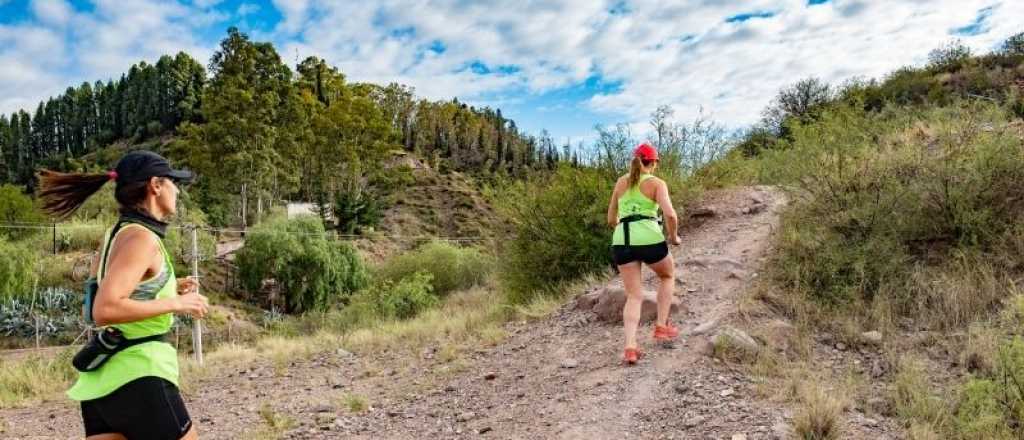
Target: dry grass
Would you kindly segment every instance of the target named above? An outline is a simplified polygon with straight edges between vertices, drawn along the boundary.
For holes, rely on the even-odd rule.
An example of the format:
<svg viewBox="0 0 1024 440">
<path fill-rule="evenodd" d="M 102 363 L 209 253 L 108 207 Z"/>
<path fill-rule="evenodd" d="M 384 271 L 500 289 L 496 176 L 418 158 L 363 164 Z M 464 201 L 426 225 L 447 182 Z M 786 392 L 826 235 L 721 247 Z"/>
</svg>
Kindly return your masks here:
<svg viewBox="0 0 1024 440">
<path fill-rule="evenodd" d="M 801 393 L 801 402 L 794 415 L 793 426 L 795 437 L 804 440 L 832 440 L 840 438 L 842 431 L 842 415 L 845 404 L 833 396 L 839 393 L 828 392 L 816 384 L 807 384 Z"/>
<path fill-rule="evenodd" d="M 31 356 L 25 359 L 11 362 L 0 361 L 0 408 L 22 407 L 57 397 L 58 394 L 68 389 L 75 375 L 70 360 L 73 355 L 72 350 L 67 350 L 54 357 L 46 356 Z"/>
<path fill-rule="evenodd" d="M 933 431 L 942 432 L 948 431 L 951 412 L 950 403 L 935 393 L 936 389 L 929 383 L 928 374 L 922 360 L 909 356 L 905 356 L 897 362 L 897 372 L 894 382 L 894 389 L 892 397 L 897 414 L 902 418 L 919 425 L 922 429 L 926 427 Z"/>
<path fill-rule="evenodd" d="M 274 440 L 283 438 L 285 431 L 294 428 L 297 424 L 294 419 L 284 414 L 278 413 L 269 403 L 265 402 L 261 405 L 258 411 L 264 425 L 254 430 L 247 431 L 242 437 L 257 440 Z"/>
<path fill-rule="evenodd" d="M 368 398 L 360 394 L 352 393 L 346 393 L 341 397 L 340 402 L 342 406 L 352 413 L 363 413 L 369 409 L 370 405 Z"/>
</svg>

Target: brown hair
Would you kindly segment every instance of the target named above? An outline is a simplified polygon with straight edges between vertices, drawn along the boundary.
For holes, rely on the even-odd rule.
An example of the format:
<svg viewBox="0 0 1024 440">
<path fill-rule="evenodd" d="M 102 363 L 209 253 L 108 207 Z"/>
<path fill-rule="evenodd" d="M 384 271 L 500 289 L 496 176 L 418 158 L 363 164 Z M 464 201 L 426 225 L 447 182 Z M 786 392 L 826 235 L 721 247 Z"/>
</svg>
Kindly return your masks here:
<svg viewBox="0 0 1024 440">
<path fill-rule="evenodd" d="M 43 210 L 58 219 L 63 219 L 74 213 L 87 199 L 98 191 L 111 179 L 109 173 L 63 173 L 50 170 L 41 170 L 38 175 L 40 186 L 38 196 L 41 201 Z M 123 212 L 127 208 L 135 208 L 144 200 L 147 194 L 148 180 L 124 184 L 117 184 L 115 190 L 115 197 Z"/>
<path fill-rule="evenodd" d="M 639 181 L 642 171 L 642 167 L 647 167 L 656 161 L 651 161 L 642 159 L 638 156 L 634 156 L 631 163 L 630 167 L 630 171 L 628 180 L 629 184 L 629 187 L 633 187 L 637 185 Z"/>
</svg>

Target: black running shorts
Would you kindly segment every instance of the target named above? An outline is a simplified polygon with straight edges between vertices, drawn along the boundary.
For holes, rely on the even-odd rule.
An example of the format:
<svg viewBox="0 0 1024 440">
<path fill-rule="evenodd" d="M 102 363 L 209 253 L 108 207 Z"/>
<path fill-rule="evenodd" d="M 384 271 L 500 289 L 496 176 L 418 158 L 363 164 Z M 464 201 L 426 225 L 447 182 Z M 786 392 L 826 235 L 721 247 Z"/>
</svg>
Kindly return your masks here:
<svg viewBox="0 0 1024 440">
<path fill-rule="evenodd" d="M 130 439 L 179 440 L 188 432 L 192 423 L 176 386 L 164 379 L 156 377 L 144 377 L 127 383 L 110 394 L 98 399 L 81 402 L 82 413 L 86 437 L 109 433 L 119 433 Z"/>
<path fill-rule="evenodd" d="M 666 241 L 661 243 L 650 245 L 635 245 L 631 246 L 617 245 L 612 246 L 612 252 L 613 260 L 616 265 L 623 265 L 637 261 L 641 261 L 646 264 L 650 265 L 659 262 L 668 255 L 669 251 Z"/>
</svg>

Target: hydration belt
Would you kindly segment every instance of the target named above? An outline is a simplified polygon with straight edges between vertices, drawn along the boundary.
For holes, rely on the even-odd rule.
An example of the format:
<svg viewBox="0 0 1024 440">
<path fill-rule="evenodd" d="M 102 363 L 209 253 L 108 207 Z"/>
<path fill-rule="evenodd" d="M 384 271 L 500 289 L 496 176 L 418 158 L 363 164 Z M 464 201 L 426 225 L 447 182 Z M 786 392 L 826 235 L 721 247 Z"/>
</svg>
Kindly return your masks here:
<svg viewBox="0 0 1024 440">
<path fill-rule="evenodd" d="M 624 243 L 625 246 L 630 246 L 630 223 L 647 220 L 652 220 L 657 222 L 661 225 L 661 221 L 659 218 L 643 215 L 632 215 L 621 218 L 618 222 L 623 225 Z"/>
</svg>

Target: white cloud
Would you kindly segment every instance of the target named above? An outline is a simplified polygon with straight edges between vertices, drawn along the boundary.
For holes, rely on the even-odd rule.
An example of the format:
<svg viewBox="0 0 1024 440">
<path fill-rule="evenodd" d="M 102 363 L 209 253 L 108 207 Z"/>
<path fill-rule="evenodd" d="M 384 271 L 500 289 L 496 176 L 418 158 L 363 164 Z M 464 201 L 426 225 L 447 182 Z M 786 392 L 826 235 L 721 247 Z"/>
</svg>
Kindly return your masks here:
<svg viewBox="0 0 1024 440">
<path fill-rule="evenodd" d="M 73 12 L 71 6 L 63 0 L 32 0 L 31 5 L 32 10 L 35 16 L 42 22 L 54 25 L 61 26 L 65 25 L 70 19 Z"/>
<path fill-rule="evenodd" d="M 619 0 L 507 0 L 484 2 L 461 0 L 381 0 L 372 2 L 288 0 L 272 0 L 259 8 L 276 8 L 283 18 L 270 31 L 251 30 L 254 39 L 274 41 L 287 62 L 310 55 L 321 56 L 340 68 L 352 81 L 400 82 L 413 86 L 420 96 L 485 104 L 520 102 L 528 96 L 574 87 L 595 76 L 615 85 L 581 104 L 612 119 L 636 124 L 660 104 L 674 105 L 678 119 L 691 120 L 701 106 L 718 120 L 734 125 L 753 122 L 778 89 L 810 75 L 835 83 L 855 75 L 875 78 L 902 65 L 923 63 L 929 50 L 953 38 L 950 31 L 973 24 L 982 8 L 995 6 L 980 35 L 961 37 L 972 48 L 985 52 L 1007 36 L 1022 31 L 1015 17 L 1024 16 L 1024 2 L 1003 0 L 900 0 L 896 1 L 836 0 L 810 7 L 805 0 L 676 1 L 630 0 L 622 13 Z M 199 28 L 223 23 L 228 18 L 218 0 L 137 1 L 95 0 L 93 10 L 76 12 L 63 1 L 32 0 L 32 11 L 38 23 L 0 25 L 0 112 L 6 113 L 59 92 L 69 85 L 119 75 L 133 63 L 184 50 L 205 64 L 217 42 L 200 40 Z M 775 15 L 727 24 L 726 17 L 766 11 Z M 237 17 L 256 16 L 254 1 L 237 6 Z M 491 70 L 490 75 L 473 72 L 474 62 Z M 569 105 L 562 112 L 578 110 Z"/>
<path fill-rule="evenodd" d="M 809 7 L 804 0 L 693 1 L 668 3 L 658 0 L 628 1 L 627 14 L 609 13 L 618 2 L 585 0 L 468 2 L 457 0 L 412 1 L 384 0 L 369 7 L 361 3 L 343 2 L 319 6 L 312 15 L 305 1 L 274 0 L 287 19 L 278 38 L 292 51 L 323 56 L 356 80 L 405 81 L 428 97 L 461 97 L 480 100 L 498 92 L 541 93 L 580 83 L 596 73 L 622 87 L 593 97 L 587 104 L 591 109 L 630 121 L 642 120 L 660 104 L 674 105 L 681 120 L 693 117 L 701 106 L 720 120 L 735 125 L 752 123 L 778 89 L 807 76 L 817 76 L 834 83 L 855 75 L 877 77 L 900 66 L 922 62 L 929 50 L 953 38 L 947 32 L 974 22 L 979 10 L 992 4 L 992 0 L 871 2 L 852 0 L 837 0 Z M 1003 2 L 988 20 L 990 31 L 963 40 L 976 49 L 985 50 L 1017 30 L 1013 18 L 1024 15 L 1024 2 Z M 519 71 L 505 76 L 452 73 L 476 60 L 489 66 L 516 65 Z M 771 11 L 774 16 L 727 24 L 727 16 Z M 437 40 L 447 48 L 440 56 L 424 50 Z"/>
</svg>

